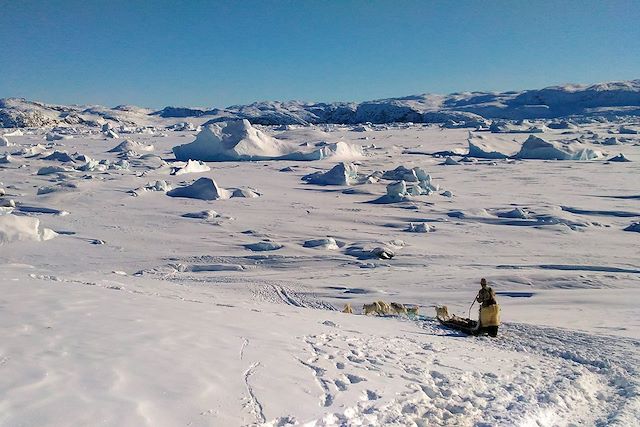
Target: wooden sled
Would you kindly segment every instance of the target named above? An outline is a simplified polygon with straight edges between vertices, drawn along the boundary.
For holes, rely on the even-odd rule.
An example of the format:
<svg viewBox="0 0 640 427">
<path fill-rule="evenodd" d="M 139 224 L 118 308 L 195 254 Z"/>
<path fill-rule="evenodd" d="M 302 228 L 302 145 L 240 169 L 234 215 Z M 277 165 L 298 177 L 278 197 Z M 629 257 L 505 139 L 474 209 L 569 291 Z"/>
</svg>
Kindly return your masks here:
<svg viewBox="0 0 640 427">
<path fill-rule="evenodd" d="M 443 326 L 474 336 L 486 334 L 496 338 L 500 321 L 499 318 L 499 307 L 496 303 L 495 305 L 481 308 L 480 321 L 473 320 L 468 318 L 464 318 L 454 315 L 449 315 L 447 306 L 436 306 L 436 317 Z"/>
</svg>

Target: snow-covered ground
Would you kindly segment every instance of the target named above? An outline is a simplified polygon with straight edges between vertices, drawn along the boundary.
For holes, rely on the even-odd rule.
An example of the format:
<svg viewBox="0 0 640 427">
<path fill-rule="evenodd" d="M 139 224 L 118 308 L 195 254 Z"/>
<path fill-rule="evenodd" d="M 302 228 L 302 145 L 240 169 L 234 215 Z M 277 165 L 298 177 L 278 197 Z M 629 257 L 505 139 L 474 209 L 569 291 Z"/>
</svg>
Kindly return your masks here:
<svg viewBox="0 0 640 427">
<path fill-rule="evenodd" d="M 312 173 L 328 171 L 344 159 L 212 162 L 189 168 L 176 163 L 172 148 L 193 142 L 202 118 L 188 131 L 127 133 L 125 151 L 111 151 L 126 139 L 80 128 L 61 139 L 46 136 L 52 129 L 37 129 L 8 136 L 0 152 L 0 309 L 0 425 L 210 426 L 215 425 L 440 425 L 473 426 L 638 425 L 640 418 L 640 233 L 624 230 L 640 220 L 640 134 L 619 133 L 621 128 L 640 129 L 636 122 L 603 122 L 554 130 L 535 122 L 546 151 L 578 146 L 602 154 L 594 160 L 463 159 L 472 138 L 487 152 L 508 148 L 515 154 L 530 135 L 526 132 L 494 134 L 422 125 L 259 127 L 266 134 L 308 151 L 341 141 L 363 149 L 364 157 L 349 160 L 347 185 L 317 185 L 302 179 Z M 487 278 L 498 293 L 503 322 L 497 339 L 466 337 L 440 327 L 433 318 L 435 304 L 447 304 L 451 312 L 466 316 L 482 276 Z M 379 300 L 420 306 L 420 318 L 362 316 L 361 305 Z M 228 196 L 213 200 L 168 196 L 165 191 L 188 186 L 202 177 Z M 404 176 L 405 193 L 386 187 Z M 340 313 L 344 303 L 351 303 L 357 314 Z M 607 162 L 620 152 L 631 162 Z M 396 256 L 380 260 L 377 248 Z M 416 168 L 429 173 L 427 182 Z"/>
</svg>

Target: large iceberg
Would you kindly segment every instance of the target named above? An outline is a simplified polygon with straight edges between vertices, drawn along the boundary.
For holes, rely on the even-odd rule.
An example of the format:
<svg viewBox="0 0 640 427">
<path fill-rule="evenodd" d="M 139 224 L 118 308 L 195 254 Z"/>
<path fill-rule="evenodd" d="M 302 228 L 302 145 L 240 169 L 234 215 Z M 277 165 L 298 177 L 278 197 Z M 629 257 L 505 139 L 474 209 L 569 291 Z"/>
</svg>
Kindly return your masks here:
<svg viewBox="0 0 640 427">
<path fill-rule="evenodd" d="M 563 143 L 555 141 L 550 142 L 530 134 L 528 138 L 525 142 L 520 150 L 514 157 L 521 159 L 558 160 L 589 160 L 599 158 L 603 154 L 599 151 L 590 149 L 579 143 Z"/>
<path fill-rule="evenodd" d="M 193 142 L 173 147 L 173 151 L 177 160 L 226 161 L 281 160 L 319 160 L 329 157 L 343 160 L 347 160 L 362 157 L 362 149 L 344 142 L 338 142 L 334 144 L 326 144 L 319 148 L 315 147 L 310 151 L 302 151 L 300 146 L 290 142 L 279 140 L 266 134 L 254 127 L 246 120 L 235 120 L 231 121 L 206 124 Z"/>
<path fill-rule="evenodd" d="M 472 157 L 490 159 L 504 159 L 510 157 L 518 151 L 519 144 L 511 140 L 503 140 L 495 137 L 491 137 L 480 135 L 475 135 L 470 132 L 467 140 L 469 149 L 468 156 Z"/>
</svg>

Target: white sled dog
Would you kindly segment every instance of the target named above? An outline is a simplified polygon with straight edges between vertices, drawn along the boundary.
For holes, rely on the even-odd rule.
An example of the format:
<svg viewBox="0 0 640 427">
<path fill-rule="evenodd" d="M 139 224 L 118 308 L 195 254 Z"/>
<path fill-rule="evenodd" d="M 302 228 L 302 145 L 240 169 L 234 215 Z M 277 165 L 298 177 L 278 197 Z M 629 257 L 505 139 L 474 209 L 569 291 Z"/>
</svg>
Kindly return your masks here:
<svg viewBox="0 0 640 427">
<path fill-rule="evenodd" d="M 353 314 L 353 309 L 351 303 L 346 303 L 342 311 L 343 313 L 352 314 Z"/>
</svg>

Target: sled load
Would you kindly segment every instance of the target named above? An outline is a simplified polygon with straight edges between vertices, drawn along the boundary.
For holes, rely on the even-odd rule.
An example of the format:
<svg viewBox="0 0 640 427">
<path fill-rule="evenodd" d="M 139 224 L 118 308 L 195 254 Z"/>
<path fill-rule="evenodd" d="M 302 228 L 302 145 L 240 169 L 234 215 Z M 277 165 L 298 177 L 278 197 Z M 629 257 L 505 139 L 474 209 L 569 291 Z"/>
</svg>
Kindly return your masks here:
<svg viewBox="0 0 640 427">
<path fill-rule="evenodd" d="M 436 317 L 441 324 L 449 328 L 455 329 L 467 334 L 476 336 L 478 335 L 487 334 L 492 337 L 496 337 L 500 323 L 500 309 L 498 304 L 493 304 L 485 307 L 481 307 L 478 321 L 449 314 L 447 306 L 436 306 Z"/>
</svg>

